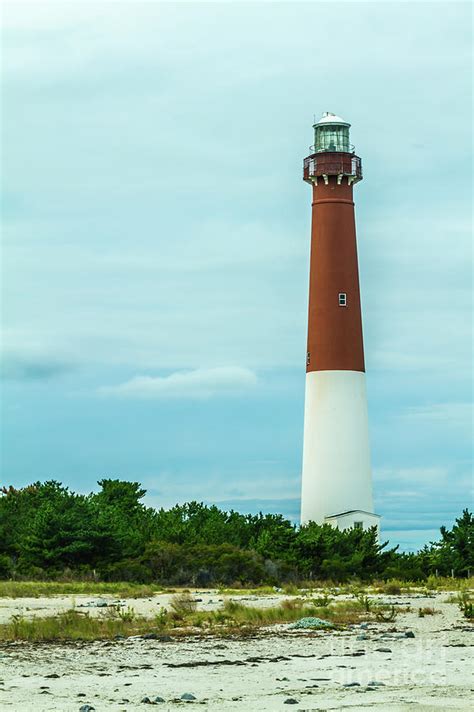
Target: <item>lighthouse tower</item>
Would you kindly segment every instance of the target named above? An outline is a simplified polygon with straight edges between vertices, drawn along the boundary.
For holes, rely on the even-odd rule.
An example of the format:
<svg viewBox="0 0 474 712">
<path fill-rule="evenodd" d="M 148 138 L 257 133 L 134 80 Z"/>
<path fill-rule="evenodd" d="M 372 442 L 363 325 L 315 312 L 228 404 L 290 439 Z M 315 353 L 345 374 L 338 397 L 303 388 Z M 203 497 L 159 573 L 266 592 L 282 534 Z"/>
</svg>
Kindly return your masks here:
<svg viewBox="0 0 474 712">
<path fill-rule="evenodd" d="M 350 143 L 349 124 L 334 114 L 327 113 L 314 125 L 315 141 L 311 154 L 304 161 L 304 180 L 312 185 L 312 220 L 304 425 L 301 522 L 329 523 L 340 528 L 378 526 L 380 517 L 373 512 L 373 504 L 363 343 L 353 193 L 353 185 L 362 179 L 361 159 L 356 156 Z"/>
</svg>

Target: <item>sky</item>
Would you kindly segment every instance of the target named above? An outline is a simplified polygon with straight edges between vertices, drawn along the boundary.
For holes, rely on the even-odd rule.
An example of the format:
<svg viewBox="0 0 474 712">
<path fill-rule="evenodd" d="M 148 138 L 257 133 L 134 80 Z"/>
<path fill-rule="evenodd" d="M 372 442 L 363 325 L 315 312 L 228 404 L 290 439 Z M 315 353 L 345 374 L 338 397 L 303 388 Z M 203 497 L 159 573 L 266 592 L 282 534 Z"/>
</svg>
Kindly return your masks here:
<svg viewBox="0 0 474 712">
<path fill-rule="evenodd" d="M 351 122 L 351 139 L 363 161 L 364 179 L 355 189 L 375 507 L 382 516 L 382 537 L 411 551 L 438 537 L 440 524 L 451 525 L 465 506 L 472 507 L 472 337 L 471 204 L 472 174 L 471 6 L 455 2 L 160 3 L 159 2 L 6 3 L 3 8 L 2 61 L 2 397 L 1 482 L 19 487 L 37 480 L 58 479 L 75 491 L 90 492 L 104 476 L 139 481 L 147 488 L 146 504 L 158 507 L 196 499 L 245 512 L 280 512 L 296 521 L 299 513 L 303 424 L 311 195 L 302 178 L 302 162 L 313 140 L 312 121 L 328 110 Z"/>
</svg>

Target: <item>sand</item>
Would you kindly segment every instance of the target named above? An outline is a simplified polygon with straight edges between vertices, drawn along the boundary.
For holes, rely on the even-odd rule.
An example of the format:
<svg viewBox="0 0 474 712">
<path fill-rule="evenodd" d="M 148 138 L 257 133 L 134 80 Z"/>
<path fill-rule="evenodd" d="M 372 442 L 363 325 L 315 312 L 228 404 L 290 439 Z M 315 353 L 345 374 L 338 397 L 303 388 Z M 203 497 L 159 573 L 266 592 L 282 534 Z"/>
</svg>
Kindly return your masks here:
<svg viewBox="0 0 474 712">
<path fill-rule="evenodd" d="M 104 642 L 57 644 L 14 643 L 0 646 L 0 709 L 42 712 L 78 712 L 83 704 L 92 705 L 97 712 L 104 710 L 126 711 L 150 709 L 150 705 L 141 702 L 142 698 L 161 696 L 166 702 L 155 705 L 157 709 L 174 710 L 188 706 L 198 709 L 256 712 L 275 710 L 360 710 L 369 708 L 389 712 L 409 710 L 417 712 L 470 709 L 474 684 L 471 674 L 474 626 L 466 621 L 455 604 L 445 602 L 448 594 L 444 592 L 433 597 L 381 596 L 381 600 L 405 605 L 410 603 L 413 611 L 399 614 L 394 623 L 369 623 L 367 631 L 355 626 L 343 631 L 319 632 L 293 631 L 286 625 L 273 626 L 247 639 L 189 637 L 166 642 L 136 638 Z M 48 614 L 96 601 L 92 595 L 33 599 L 4 599 L 0 601 L 0 622 L 19 612 L 29 616 Z M 150 615 L 169 602 L 169 597 L 162 595 L 150 598 L 123 601 L 141 614 Z M 239 596 L 237 600 L 254 605 L 272 605 L 283 600 L 281 596 L 263 597 Z M 219 606 L 223 597 L 212 592 L 196 594 L 202 599 L 198 606 L 209 609 Z M 418 618 L 418 607 L 434 607 L 440 614 Z M 197 700 L 188 703 L 178 700 L 183 693 L 191 693 Z M 100 608 L 89 608 L 94 616 L 103 614 Z M 405 631 L 413 631 L 415 638 L 403 637 Z M 114 597 L 102 596 L 103 600 L 114 601 Z M 356 639 L 366 634 L 367 640 Z"/>
</svg>

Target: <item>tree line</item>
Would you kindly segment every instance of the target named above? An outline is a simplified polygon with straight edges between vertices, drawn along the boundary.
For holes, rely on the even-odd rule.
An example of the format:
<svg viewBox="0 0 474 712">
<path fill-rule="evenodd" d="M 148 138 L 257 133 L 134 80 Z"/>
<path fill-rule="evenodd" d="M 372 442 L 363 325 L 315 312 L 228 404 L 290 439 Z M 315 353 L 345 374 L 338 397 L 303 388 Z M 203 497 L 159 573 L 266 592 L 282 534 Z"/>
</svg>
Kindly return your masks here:
<svg viewBox="0 0 474 712">
<path fill-rule="evenodd" d="M 466 508 L 450 530 L 441 526 L 439 539 L 415 553 L 402 553 L 377 540 L 376 530 L 353 529 L 341 531 L 330 526 L 311 523 L 299 528 L 279 514 L 246 515 L 193 501 L 167 510 L 148 507 L 141 502 L 146 493 L 137 482 L 103 479 L 98 482 L 99 491 L 85 495 L 74 493 L 57 481 L 37 482 L 20 489 L 9 487 L 0 490 L 0 579 L 30 579 L 93 578 L 105 581 L 128 581 L 169 585 L 252 584 L 278 585 L 282 583 L 321 579 L 343 582 L 355 577 L 363 581 L 382 579 L 422 580 L 433 574 L 467 576 L 474 571 L 474 517 Z"/>
</svg>

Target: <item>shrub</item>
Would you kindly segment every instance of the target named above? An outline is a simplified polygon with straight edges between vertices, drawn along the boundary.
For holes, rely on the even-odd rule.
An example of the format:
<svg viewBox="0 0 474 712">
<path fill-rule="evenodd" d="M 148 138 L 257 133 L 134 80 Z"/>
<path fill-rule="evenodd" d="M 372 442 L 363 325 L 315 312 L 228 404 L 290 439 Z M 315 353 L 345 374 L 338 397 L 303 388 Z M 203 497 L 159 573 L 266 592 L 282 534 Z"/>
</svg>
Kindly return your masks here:
<svg viewBox="0 0 474 712">
<path fill-rule="evenodd" d="M 401 582 L 397 580 L 393 579 L 393 580 L 388 581 L 384 584 L 383 588 L 383 592 L 390 595 L 396 595 L 401 593 Z"/>
<path fill-rule="evenodd" d="M 427 615 L 434 615 L 440 613 L 440 611 L 432 607 L 420 607 L 418 610 L 418 617 L 423 617 Z"/>
<path fill-rule="evenodd" d="M 458 603 L 459 607 L 465 618 L 470 620 L 474 619 L 474 607 L 470 593 L 466 590 L 462 590 L 458 595 Z"/>
<path fill-rule="evenodd" d="M 183 592 L 176 594 L 172 597 L 170 605 L 173 612 L 174 617 L 181 620 L 188 616 L 196 611 L 197 604 L 192 595 L 188 592 L 183 591 Z"/>
</svg>

